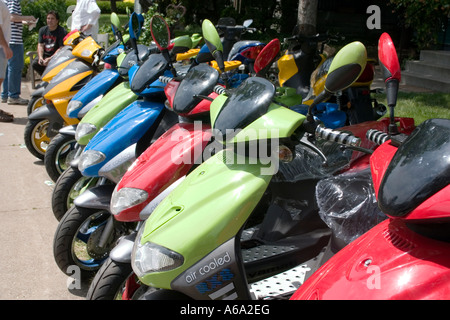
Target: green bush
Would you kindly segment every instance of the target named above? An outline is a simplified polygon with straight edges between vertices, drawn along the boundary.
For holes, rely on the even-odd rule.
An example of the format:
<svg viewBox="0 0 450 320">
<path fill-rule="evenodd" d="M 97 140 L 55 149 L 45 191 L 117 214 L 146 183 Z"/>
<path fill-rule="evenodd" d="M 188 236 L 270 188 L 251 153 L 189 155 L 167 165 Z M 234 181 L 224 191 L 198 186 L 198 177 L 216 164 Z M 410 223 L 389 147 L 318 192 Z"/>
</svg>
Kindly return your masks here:
<svg viewBox="0 0 450 320">
<path fill-rule="evenodd" d="M 27 26 L 24 26 L 23 31 L 24 51 L 35 51 L 37 48 L 38 36 L 38 32 L 40 28 L 46 25 L 46 20 L 47 12 L 51 10 L 58 12 L 60 19 L 60 25 L 67 29 L 66 22 L 68 15 L 66 12 L 67 7 L 65 0 L 39 0 L 35 1 L 29 0 L 24 0 L 21 2 L 22 12 L 23 15 L 30 15 L 40 19 L 39 20 L 35 28 L 29 31 Z"/>
<path fill-rule="evenodd" d="M 131 12 L 132 12 L 134 8 L 134 4 L 130 2 L 116 1 L 117 14 L 125 14 L 126 12 L 126 8 L 128 7 Z M 103 0 L 105 1 L 97 1 L 97 5 L 98 5 L 100 9 L 102 14 L 106 14 L 111 13 L 111 2 L 109 1 Z M 76 5 L 76 0 L 65 0 L 66 4 L 67 7 L 71 5 Z"/>
</svg>

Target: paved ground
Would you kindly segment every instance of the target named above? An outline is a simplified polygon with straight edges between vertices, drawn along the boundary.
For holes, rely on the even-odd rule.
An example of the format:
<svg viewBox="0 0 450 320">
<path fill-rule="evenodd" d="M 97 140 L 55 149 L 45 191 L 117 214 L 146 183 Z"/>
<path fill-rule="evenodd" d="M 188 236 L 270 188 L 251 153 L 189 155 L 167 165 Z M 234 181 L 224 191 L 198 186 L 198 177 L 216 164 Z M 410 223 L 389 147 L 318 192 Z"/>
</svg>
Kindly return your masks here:
<svg viewBox="0 0 450 320">
<path fill-rule="evenodd" d="M 68 290 L 67 283 L 69 279 L 59 270 L 54 261 L 52 247 L 54 232 L 57 226 L 57 222 L 51 211 L 51 201 L 52 185 L 44 167 L 43 162 L 32 156 L 25 146 L 23 137 L 25 125 L 27 121 L 26 106 L 10 105 L 0 102 L 0 108 L 14 114 L 15 118 L 13 123 L 0 123 L 0 254 L 0 300 L 34 300 L 38 299 L 51 300 L 84 299 L 86 292 L 85 288 L 77 290 Z M 24 82 L 21 96 L 28 99 L 31 87 L 29 82 Z"/>
</svg>

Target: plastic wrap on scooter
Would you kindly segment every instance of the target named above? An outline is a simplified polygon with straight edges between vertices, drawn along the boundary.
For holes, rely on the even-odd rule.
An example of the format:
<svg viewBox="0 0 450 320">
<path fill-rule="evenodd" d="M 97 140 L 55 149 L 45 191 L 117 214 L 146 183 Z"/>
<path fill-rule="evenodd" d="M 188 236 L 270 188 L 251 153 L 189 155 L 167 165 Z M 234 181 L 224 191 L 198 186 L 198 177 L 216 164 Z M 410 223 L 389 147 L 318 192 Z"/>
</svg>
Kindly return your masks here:
<svg viewBox="0 0 450 320">
<path fill-rule="evenodd" d="M 319 209 L 319 214 L 322 219 L 330 228 L 337 237 L 348 243 L 360 236 L 379 223 L 387 218 L 381 211 L 376 200 L 374 189 L 372 184 L 370 168 L 361 170 L 348 172 L 319 181 L 316 186 L 316 197 Z"/>
<path fill-rule="evenodd" d="M 327 163 L 324 164 L 323 159 L 314 151 L 301 145 L 296 145 L 295 150 L 295 156 L 293 161 L 288 163 L 279 162 L 279 170 L 276 176 L 273 177 L 274 181 L 292 181 L 290 182 L 312 179 L 322 179 L 327 177 L 349 167 L 353 151 L 348 149 L 343 151 L 339 145 L 322 140 L 321 140 L 314 143 L 322 152 L 327 158 Z"/>
</svg>

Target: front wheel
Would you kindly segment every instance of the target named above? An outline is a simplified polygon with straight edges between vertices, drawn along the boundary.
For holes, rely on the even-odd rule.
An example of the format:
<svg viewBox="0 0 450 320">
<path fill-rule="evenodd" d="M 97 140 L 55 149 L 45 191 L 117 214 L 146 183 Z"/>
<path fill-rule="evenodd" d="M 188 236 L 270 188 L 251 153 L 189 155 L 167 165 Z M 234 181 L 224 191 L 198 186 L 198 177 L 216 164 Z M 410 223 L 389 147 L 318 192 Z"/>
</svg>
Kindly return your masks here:
<svg viewBox="0 0 450 320">
<path fill-rule="evenodd" d="M 98 177 L 84 177 L 79 170 L 75 168 L 70 167 L 64 171 L 56 181 L 54 189 L 52 193 L 52 198 L 51 202 L 53 214 L 59 222 L 64 215 L 73 205 L 74 199 L 88 189 L 97 185 Z"/>
<path fill-rule="evenodd" d="M 38 120 L 28 120 L 24 132 L 24 138 L 25 144 L 30 153 L 39 159 L 44 160 L 44 156 L 49 143 L 51 139 L 47 135 L 47 131 L 50 123 L 48 119 L 40 119 Z"/>
<path fill-rule="evenodd" d="M 45 104 L 45 100 L 43 96 L 32 96 L 27 106 L 27 115 L 29 115 L 34 111 Z"/>
<path fill-rule="evenodd" d="M 70 161 L 73 160 L 73 156 L 75 152 L 76 141 L 74 137 L 66 134 L 58 133 L 50 142 L 46 150 L 44 157 L 44 164 L 47 172 L 49 176 L 53 181 L 57 181 L 57 180 L 64 170 L 65 171 L 70 165 Z"/>
<path fill-rule="evenodd" d="M 64 216 L 59 223 L 54 236 L 53 247 L 54 259 L 60 270 L 69 275 L 73 274 L 73 267 L 78 269 L 82 278 L 87 279 L 100 268 L 103 263 L 108 257 L 110 252 L 117 240 L 122 235 L 116 227 L 108 234 L 104 245 L 100 247 L 100 242 L 109 219 L 113 219 L 110 213 L 104 210 L 83 208 L 73 206 Z"/>
<path fill-rule="evenodd" d="M 97 273 L 92 281 L 86 297 L 89 300 L 115 300 L 130 299 L 134 293 L 140 286 L 135 275 L 132 270 L 131 263 L 120 263 L 108 258 Z"/>
</svg>

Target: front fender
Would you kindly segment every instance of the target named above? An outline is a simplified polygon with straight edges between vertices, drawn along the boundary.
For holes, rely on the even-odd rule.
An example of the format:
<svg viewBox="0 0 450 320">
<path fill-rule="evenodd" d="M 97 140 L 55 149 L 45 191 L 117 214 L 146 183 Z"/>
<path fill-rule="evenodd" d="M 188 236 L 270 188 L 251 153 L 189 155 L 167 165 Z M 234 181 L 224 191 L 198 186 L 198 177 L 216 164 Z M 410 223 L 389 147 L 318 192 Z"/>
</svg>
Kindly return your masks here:
<svg viewBox="0 0 450 320">
<path fill-rule="evenodd" d="M 140 279 L 145 283 L 156 287 L 170 289 L 172 281 L 182 273 L 218 247 L 235 237 L 259 202 L 271 181 L 272 175 L 265 175 L 262 170 L 266 165 L 249 163 L 248 158 L 238 158 L 233 162 L 234 153 L 225 150 L 217 153 L 194 170 L 163 200 L 146 221 L 142 236 L 138 241 L 142 244 L 149 242 L 157 244 L 180 254 L 184 257 L 184 265 L 172 270 L 146 274 Z M 193 233 L 185 230 L 196 230 Z"/>
<path fill-rule="evenodd" d="M 45 91 L 46 85 L 42 85 L 40 84 L 41 86 L 36 88 L 31 94 L 31 97 L 41 97 L 43 96 Z"/>
<path fill-rule="evenodd" d="M 130 234 L 123 237 L 111 251 L 110 254 L 110 258 L 114 261 L 121 263 L 131 263 L 131 256 L 133 247 L 137 232 L 134 232 Z"/>
<path fill-rule="evenodd" d="M 50 123 L 48 127 L 47 134 L 48 137 L 54 137 L 64 125 L 64 120 L 52 104 L 46 104 L 34 110 L 28 117 L 29 120 L 41 120 L 48 119 Z"/>
<path fill-rule="evenodd" d="M 75 136 L 76 127 L 78 126 L 74 125 L 69 125 L 71 126 L 66 126 L 61 129 L 60 129 L 59 133 L 66 134 L 66 135 Z"/>
<path fill-rule="evenodd" d="M 113 185 L 102 185 L 95 187 L 91 188 L 85 191 L 74 200 L 74 204 L 78 207 L 93 209 L 105 210 L 110 212 L 110 204 L 111 196 L 115 186 Z"/>
</svg>

